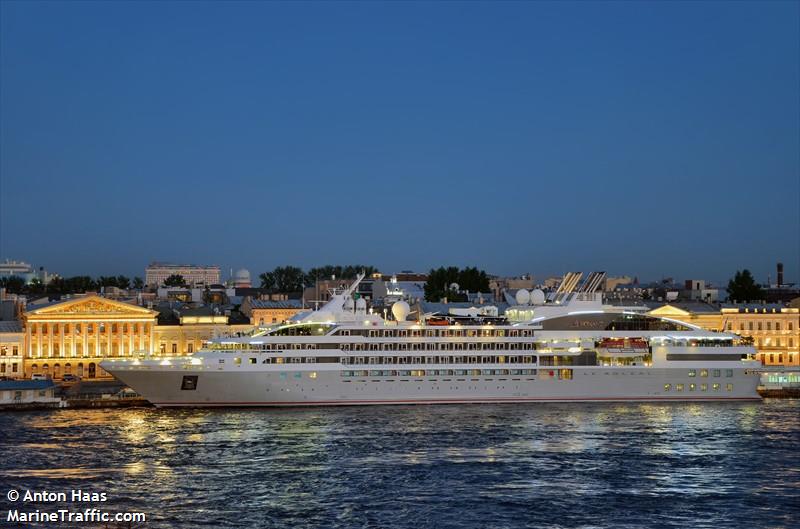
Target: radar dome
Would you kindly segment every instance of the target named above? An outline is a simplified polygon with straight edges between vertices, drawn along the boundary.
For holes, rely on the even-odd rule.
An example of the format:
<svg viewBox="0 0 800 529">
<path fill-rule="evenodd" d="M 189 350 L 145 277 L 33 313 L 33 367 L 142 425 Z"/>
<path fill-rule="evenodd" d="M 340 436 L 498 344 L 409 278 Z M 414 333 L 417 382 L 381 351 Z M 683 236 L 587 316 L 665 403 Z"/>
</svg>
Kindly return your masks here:
<svg viewBox="0 0 800 529">
<path fill-rule="evenodd" d="M 360 313 L 364 313 L 366 312 L 367 304 L 366 300 L 361 297 L 356 300 L 356 311 Z"/>
<path fill-rule="evenodd" d="M 527 305 L 530 301 L 531 297 L 529 292 L 524 289 L 519 289 L 515 296 L 516 301 L 518 305 Z"/>
<path fill-rule="evenodd" d="M 353 311 L 354 307 L 354 302 L 352 298 L 348 297 L 345 301 L 344 306 L 344 310 L 349 311 Z"/>
<path fill-rule="evenodd" d="M 459 291 L 460 289 L 460 288 L 459 284 L 454 282 L 450 284 L 450 289 L 452 290 Z"/>
<path fill-rule="evenodd" d="M 396 321 L 405 321 L 410 311 L 410 308 L 407 302 L 403 301 L 397 301 L 392 306 L 392 313 Z"/>
<path fill-rule="evenodd" d="M 531 304 L 538 305 L 543 305 L 545 302 L 545 296 L 544 292 L 540 289 L 536 289 L 531 291 L 530 296 Z"/>
</svg>

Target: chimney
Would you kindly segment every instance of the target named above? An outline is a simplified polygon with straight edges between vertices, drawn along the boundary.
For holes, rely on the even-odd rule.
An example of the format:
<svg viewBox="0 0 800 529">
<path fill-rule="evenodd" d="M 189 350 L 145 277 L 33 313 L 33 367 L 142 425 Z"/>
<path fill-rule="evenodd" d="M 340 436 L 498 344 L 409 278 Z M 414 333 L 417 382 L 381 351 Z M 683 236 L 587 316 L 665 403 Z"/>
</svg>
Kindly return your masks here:
<svg viewBox="0 0 800 529">
<path fill-rule="evenodd" d="M 777 264 L 777 287 L 779 288 L 782 286 L 783 282 L 783 263 L 779 262 Z"/>
</svg>

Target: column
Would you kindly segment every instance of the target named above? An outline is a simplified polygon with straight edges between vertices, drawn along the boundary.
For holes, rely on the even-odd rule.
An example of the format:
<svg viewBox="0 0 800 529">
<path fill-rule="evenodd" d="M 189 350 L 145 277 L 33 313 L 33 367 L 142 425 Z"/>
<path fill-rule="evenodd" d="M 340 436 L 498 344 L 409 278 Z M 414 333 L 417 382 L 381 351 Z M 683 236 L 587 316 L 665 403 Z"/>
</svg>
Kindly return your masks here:
<svg viewBox="0 0 800 529">
<path fill-rule="evenodd" d="M 55 327 L 55 323 L 48 323 L 47 343 L 48 347 L 47 348 L 47 354 L 48 358 L 54 358 L 53 351 L 53 335 Z"/>
<path fill-rule="evenodd" d="M 123 328 L 124 330 L 123 324 L 122 322 L 118 322 L 118 350 L 119 356 L 124 356 L 123 346 L 124 342 L 124 335 Z"/>
<path fill-rule="evenodd" d="M 101 356 L 101 349 L 100 347 L 101 335 L 99 331 L 99 326 L 100 322 L 94 321 L 92 324 L 95 348 L 93 356 L 97 358 Z"/>
<path fill-rule="evenodd" d="M 128 326 L 128 356 L 130 356 L 134 349 L 134 327 L 135 323 L 129 321 Z"/>
<path fill-rule="evenodd" d="M 107 356 L 109 357 L 113 356 L 112 337 L 113 322 L 108 321 L 110 322 L 106 322 L 106 336 Z"/>
<path fill-rule="evenodd" d="M 29 322 L 26 322 L 26 333 L 27 331 L 25 348 L 24 350 L 26 354 L 24 356 L 27 358 L 33 358 L 32 343 L 32 330 L 33 324 Z"/>
<path fill-rule="evenodd" d="M 154 324 L 152 323 L 148 323 L 147 326 L 147 330 L 149 330 L 149 354 L 155 354 L 154 347 L 154 335 L 155 333 L 154 328 Z"/>
<path fill-rule="evenodd" d="M 59 355 L 62 357 L 67 357 L 69 356 L 66 352 L 64 348 L 65 344 L 65 331 L 66 325 L 62 322 L 59 326 Z"/>
<path fill-rule="evenodd" d="M 37 336 L 37 352 L 36 356 L 39 358 L 43 357 L 42 356 L 42 326 L 41 322 L 36 324 Z"/>
</svg>

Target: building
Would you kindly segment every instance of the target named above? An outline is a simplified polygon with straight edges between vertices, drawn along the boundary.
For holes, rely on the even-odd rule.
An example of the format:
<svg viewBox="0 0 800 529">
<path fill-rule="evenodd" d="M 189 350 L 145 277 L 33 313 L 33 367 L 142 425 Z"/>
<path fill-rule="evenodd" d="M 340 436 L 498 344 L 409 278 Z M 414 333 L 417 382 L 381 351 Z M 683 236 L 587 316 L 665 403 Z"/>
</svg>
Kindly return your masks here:
<svg viewBox="0 0 800 529">
<path fill-rule="evenodd" d="M 127 303 L 106 299 L 92 294 L 29 308 L 23 315 L 24 341 L 24 372 L 26 377 L 38 372 L 58 378 L 67 373 L 90 379 L 109 376 L 98 365 L 104 358 L 125 357 L 141 351 L 152 351 L 157 312 L 152 310 Z"/>
<path fill-rule="evenodd" d="M 706 284 L 705 280 L 693 280 L 685 280 L 684 288 L 680 293 L 681 299 L 698 300 L 711 303 L 715 303 L 719 301 L 719 289 Z"/>
<path fill-rule="evenodd" d="M 158 321 L 154 331 L 152 352 L 156 355 L 183 355 L 192 354 L 201 348 L 205 342 L 213 338 L 224 336 L 232 336 L 246 334 L 253 330 L 250 320 L 239 312 L 210 305 L 195 308 L 187 307 L 174 308 L 169 306 L 158 307 L 159 311 Z"/>
<path fill-rule="evenodd" d="M 530 290 L 536 288 L 533 276 L 528 274 L 517 277 L 499 277 L 490 279 L 489 284 L 489 288 L 495 299 L 504 299 L 504 292 L 522 289 Z"/>
<path fill-rule="evenodd" d="M 39 280 L 43 285 L 48 283 L 58 274 L 49 274 L 42 266 L 37 270 L 33 265 L 20 261 L 14 261 L 7 259 L 0 263 L 0 278 L 5 277 L 10 277 L 14 276 L 22 278 L 27 285 L 35 279 Z"/>
<path fill-rule="evenodd" d="M 603 288 L 604 292 L 613 292 L 618 286 L 625 285 L 639 284 L 637 283 L 639 282 L 629 276 L 618 276 L 616 277 L 605 277 Z"/>
<path fill-rule="evenodd" d="M 233 277 L 232 282 L 234 288 L 251 288 L 252 286 L 251 278 L 250 273 L 247 269 L 239 269 Z"/>
<path fill-rule="evenodd" d="M 304 310 L 302 304 L 301 300 L 295 299 L 273 300 L 266 300 L 256 299 L 248 297 L 243 301 L 240 312 L 249 317 L 249 321 L 252 326 L 262 326 L 285 322 Z"/>
<path fill-rule="evenodd" d="M 18 381 L 0 381 L 0 406 L 16 406 L 26 404 L 53 404 L 58 403 L 62 400 L 54 395 L 56 387 L 52 380 L 20 380 Z"/>
<path fill-rule="evenodd" d="M 0 376 L 12 378 L 23 378 L 23 369 L 24 335 L 21 321 L 0 321 Z"/>
<path fill-rule="evenodd" d="M 759 358 L 764 365 L 800 366 L 800 309 L 776 304 L 744 304 L 742 305 L 723 305 L 721 311 L 724 329 L 738 334 L 742 336 L 752 337 L 759 354 Z"/>
<path fill-rule="evenodd" d="M 765 365 L 800 366 L 800 308 L 788 307 L 780 305 L 724 305 L 720 306 L 699 302 L 677 302 L 660 305 L 648 312 L 649 315 L 681 321 L 701 327 L 708 330 L 733 332 L 744 337 L 751 337 L 758 352 L 758 359 Z"/>
<path fill-rule="evenodd" d="M 165 280 L 172 275 L 178 275 L 182 276 L 188 286 L 204 286 L 220 283 L 220 266 L 205 266 L 186 264 L 177 264 L 158 262 L 153 262 L 146 268 L 145 279 L 145 285 L 156 288 L 162 286 Z"/>
</svg>

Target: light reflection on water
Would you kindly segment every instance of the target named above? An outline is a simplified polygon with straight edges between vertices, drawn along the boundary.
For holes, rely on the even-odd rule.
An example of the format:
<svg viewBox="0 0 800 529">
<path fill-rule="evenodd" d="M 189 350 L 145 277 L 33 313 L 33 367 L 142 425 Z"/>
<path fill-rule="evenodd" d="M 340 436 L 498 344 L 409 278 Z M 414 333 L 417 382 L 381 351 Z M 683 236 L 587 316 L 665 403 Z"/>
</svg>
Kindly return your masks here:
<svg viewBox="0 0 800 529">
<path fill-rule="evenodd" d="M 762 403 L 593 405 L 579 404 L 375 407 L 257 410 L 63 410 L 48 412 L 0 414 L 0 484 L 2 488 L 64 490 L 79 488 L 109 493 L 106 510 L 143 510 L 152 516 L 146 527 L 583 527 L 797 527 L 800 501 L 800 401 L 772 401 Z"/>
</svg>

